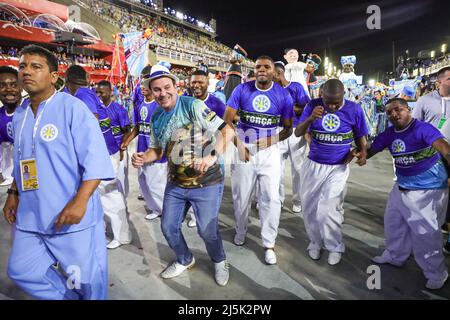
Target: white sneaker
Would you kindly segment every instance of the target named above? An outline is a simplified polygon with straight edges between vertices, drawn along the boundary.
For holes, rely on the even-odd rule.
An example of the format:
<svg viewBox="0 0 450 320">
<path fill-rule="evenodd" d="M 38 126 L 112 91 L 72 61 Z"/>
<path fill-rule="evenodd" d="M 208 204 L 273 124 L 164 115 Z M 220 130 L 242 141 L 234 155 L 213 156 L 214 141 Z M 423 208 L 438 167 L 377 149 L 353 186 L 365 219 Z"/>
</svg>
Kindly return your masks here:
<svg viewBox="0 0 450 320">
<path fill-rule="evenodd" d="M 161 214 L 155 213 L 153 212 L 145 216 L 145 219 L 148 220 L 153 220 L 161 216 Z"/>
<path fill-rule="evenodd" d="M 308 254 L 311 259 L 315 260 L 319 260 L 321 256 L 320 250 L 312 249 L 310 250 L 308 250 Z"/>
<path fill-rule="evenodd" d="M 215 279 L 216 283 L 220 286 L 224 286 L 228 283 L 229 277 L 229 266 L 225 259 L 224 261 L 218 263 L 214 263 L 215 269 Z"/>
<path fill-rule="evenodd" d="M 256 205 L 256 209 L 259 210 L 259 203 L 257 201 Z"/>
<path fill-rule="evenodd" d="M 302 207 L 299 205 L 300 206 L 294 205 L 293 204 L 292 211 L 295 213 L 300 213 L 302 211 Z"/>
<path fill-rule="evenodd" d="M 236 233 L 234 239 L 234 241 L 233 241 L 235 245 L 240 246 L 244 245 L 245 241 L 246 234 L 242 234 L 244 235 Z"/>
<path fill-rule="evenodd" d="M 191 228 L 193 228 L 197 227 L 196 219 L 195 218 L 191 218 L 187 223 L 187 226 Z"/>
<path fill-rule="evenodd" d="M 439 281 L 428 279 L 426 283 L 425 287 L 432 290 L 437 290 L 442 288 L 448 278 L 448 274 L 443 280 Z"/>
<path fill-rule="evenodd" d="M 277 263 L 277 259 L 276 254 L 274 250 L 275 249 L 267 249 L 266 247 L 265 254 L 265 262 L 269 265 L 273 265 Z"/>
<path fill-rule="evenodd" d="M 341 259 L 342 255 L 341 253 L 337 252 L 330 252 L 328 256 L 328 264 L 333 265 L 335 265 L 339 263 Z"/>
<path fill-rule="evenodd" d="M 115 239 L 113 240 L 107 244 L 107 249 L 115 249 L 121 246 L 122 245 L 130 244 L 131 242 L 132 241 L 121 242 Z"/>
<path fill-rule="evenodd" d="M 176 261 L 170 264 L 160 275 L 162 278 L 167 279 L 173 278 L 180 275 L 182 273 L 187 269 L 191 269 L 194 266 L 195 262 L 195 258 L 193 258 L 191 262 L 187 265 L 186 266 L 181 264 Z"/>
</svg>

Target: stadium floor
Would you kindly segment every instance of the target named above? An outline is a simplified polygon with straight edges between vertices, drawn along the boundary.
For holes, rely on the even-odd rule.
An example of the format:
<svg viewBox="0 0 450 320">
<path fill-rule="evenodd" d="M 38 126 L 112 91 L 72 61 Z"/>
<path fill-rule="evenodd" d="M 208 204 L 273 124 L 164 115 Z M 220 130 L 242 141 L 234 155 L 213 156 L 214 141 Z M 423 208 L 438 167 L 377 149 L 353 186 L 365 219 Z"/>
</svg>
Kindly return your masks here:
<svg viewBox="0 0 450 320">
<path fill-rule="evenodd" d="M 218 287 L 213 278 L 213 265 L 208 258 L 203 243 L 195 230 L 183 225 L 184 235 L 197 260 L 195 268 L 172 280 L 162 280 L 158 275 L 174 257 L 160 230 L 160 220 L 145 221 L 144 202 L 137 200 L 138 188 L 135 169 L 130 168 L 131 187 L 128 206 L 133 237 L 133 243 L 109 252 L 109 299 L 225 299 L 247 299 L 251 300 L 284 299 L 450 299 L 450 283 L 435 292 L 424 288 L 425 280 L 420 270 L 412 258 L 401 268 L 385 265 L 380 267 L 381 289 L 368 290 L 367 283 L 371 274 L 366 271 L 371 264 L 370 258 L 382 251 L 384 245 L 383 236 L 383 214 L 388 192 L 393 184 L 392 163 L 388 154 L 383 153 L 370 160 L 367 166 L 362 168 L 352 165 L 345 204 L 345 219 L 343 229 L 346 251 L 340 264 L 333 266 L 327 265 L 327 253 L 317 262 L 309 259 L 306 250 L 308 243 L 305 228 L 301 216 L 292 214 L 290 197 L 291 183 L 286 179 L 288 196 L 287 209 L 283 209 L 276 249 L 279 264 L 270 266 L 264 264 L 264 251 L 261 245 L 259 222 L 256 209 L 252 207 L 247 243 L 241 247 L 233 246 L 234 226 L 230 181 L 228 175 L 220 215 L 220 229 L 230 267 L 230 281 L 226 287 Z M 5 271 L 12 237 L 8 226 L 2 217 L 0 224 L 0 299 L 32 299 L 8 279 Z M 0 200 L 2 207 L 6 197 L 6 187 L 1 187 Z M 290 177 L 289 164 L 286 177 Z M 450 256 L 445 260 L 450 266 Z"/>
</svg>

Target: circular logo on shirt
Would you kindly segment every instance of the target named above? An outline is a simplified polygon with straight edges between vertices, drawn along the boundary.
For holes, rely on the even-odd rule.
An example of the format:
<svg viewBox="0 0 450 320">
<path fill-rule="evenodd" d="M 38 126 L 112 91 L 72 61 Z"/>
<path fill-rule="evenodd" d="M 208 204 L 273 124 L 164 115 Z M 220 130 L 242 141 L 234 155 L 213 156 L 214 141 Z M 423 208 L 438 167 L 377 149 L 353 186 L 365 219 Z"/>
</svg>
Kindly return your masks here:
<svg viewBox="0 0 450 320">
<path fill-rule="evenodd" d="M 271 103 L 268 97 L 264 95 L 257 95 L 253 100 L 252 104 L 255 111 L 261 112 L 265 112 L 269 110 L 271 106 Z"/>
<path fill-rule="evenodd" d="M 406 146 L 404 142 L 400 139 L 397 139 L 393 141 L 391 148 L 393 153 L 401 153 L 406 151 Z"/>
<path fill-rule="evenodd" d="M 329 132 L 333 132 L 340 128 L 340 121 L 339 117 L 334 114 L 328 113 L 322 119 L 322 125 L 325 130 Z"/>
<path fill-rule="evenodd" d="M 13 139 L 13 133 L 12 122 L 8 122 L 6 127 L 7 131 L 7 136 L 8 134 L 9 138 Z"/>
<path fill-rule="evenodd" d="M 57 136 L 58 134 L 58 130 L 56 126 L 52 124 L 47 124 L 41 129 L 40 134 L 42 139 L 47 142 L 53 141 Z"/>
<path fill-rule="evenodd" d="M 144 120 L 142 121 L 146 120 L 148 114 L 148 110 L 147 107 L 145 107 L 145 106 L 141 108 L 140 112 L 141 120 Z"/>
</svg>

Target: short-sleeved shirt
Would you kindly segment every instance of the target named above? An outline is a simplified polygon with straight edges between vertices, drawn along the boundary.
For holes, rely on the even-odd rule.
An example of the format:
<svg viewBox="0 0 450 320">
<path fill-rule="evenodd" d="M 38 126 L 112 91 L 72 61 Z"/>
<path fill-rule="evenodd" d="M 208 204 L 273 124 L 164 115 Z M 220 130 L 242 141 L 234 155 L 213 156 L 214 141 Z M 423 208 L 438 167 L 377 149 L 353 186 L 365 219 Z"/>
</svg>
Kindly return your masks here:
<svg viewBox="0 0 450 320">
<path fill-rule="evenodd" d="M 111 120 L 109 117 L 105 107 L 93 90 L 83 87 L 78 89 L 74 96 L 83 101 L 89 108 L 93 113 L 98 115 L 98 120 L 101 130 L 103 134 L 106 145 L 110 155 L 117 153 L 121 149 L 117 143 L 113 135 L 111 127 Z"/>
<path fill-rule="evenodd" d="M 148 150 L 150 146 L 151 132 L 151 119 L 154 112 L 159 106 L 154 100 L 148 102 L 144 99 L 140 105 L 136 106 L 134 110 L 136 122 L 136 124 L 138 127 L 138 131 L 137 152 L 144 152 Z M 159 163 L 164 163 L 168 161 L 165 155 L 159 160 L 155 162 Z"/>
<path fill-rule="evenodd" d="M 69 225 L 63 225 L 60 231 L 56 231 L 55 226 L 56 219 L 64 208 L 74 197 L 83 181 L 94 180 L 109 180 L 115 177 L 111 162 L 97 119 L 82 101 L 66 93 L 57 93 L 47 102 L 43 102 L 39 105 L 36 119 L 27 101 L 18 107 L 13 118 L 14 146 L 14 167 L 13 174 L 19 190 L 20 196 L 17 218 L 17 228 L 24 231 L 35 232 L 43 234 L 68 233 L 83 230 L 93 226 L 103 221 L 103 210 L 96 190 L 87 203 L 86 213 L 79 224 Z M 20 160 L 29 159 L 35 157 L 36 161 L 39 186 L 39 190 L 21 191 Z M 35 155 L 32 154 L 32 142 L 33 130 L 38 116 L 43 111 L 36 133 L 35 142 Z M 20 128 L 24 124 L 20 145 L 22 157 L 18 155 Z M 27 108 L 30 109 L 24 123 Z"/>
<path fill-rule="evenodd" d="M 285 119 L 290 119 L 294 117 L 293 108 L 293 101 L 291 96 L 288 91 L 278 84 L 273 82 L 272 86 L 266 90 L 261 90 L 257 88 L 256 81 L 251 81 L 239 85 L 233 92 L 227 103 L 228 106 L 238 111 L 240 118 L 237 128 L 239 137 L 244 143 L 251 143 L 258 139 L 272 136 L 277 134 L 277 129 L 280 123 Z"/>
<path fill-rule="evenodd" d="M 159 106 L 154 112 L 151 121 L 151 131 L 150 148 L 162 148 L 165 152 L 168 161 L 169 173 L 169 181 L 173 182 L 181 187 L 188 188 L 197 188 L 220 183 L 223 183 L 223 176 L 218 162 L 211 166 L 203 175 L 193 168 L 194 159 L 203 157 L 211 154 L 215 143 L 214 134 L 225 126 L 224 121 L 211 110 L 200 100 L 191 97 L 183 96 L 179 96 L 175 107 L 169 113 Z"/>
<path fill-rule="evenodd" d="M 13 143 L 13 128 L 12 121 L 14 113 L 12 114 L 8 114 L 5 106 L 4 106 L 0 108 L 0 143 L 7 142 Z"/>
<path fill-rule="evenodd" d="M 311 101 L 310 97 L 309 96 L 301 84 L 297 82 L 290 82 L 285 88 L 290 94 L 293 100 L 294 104 L 304 106 Z M 302 116 L 297 116 L 294 112 L 293 125 L 294 129 L 300 122 L 300 117 Z"/>
<path fill-rule="evenodd" d="M 405 130 L 398 131 L 393 127 L 387 128 L 384 132 L 377 136 L 371 146 L 371 149 L 376 152 L 380 152 L 387 147 L 395 160 L 396 173 L 405 176 L 413 176 L 424 172 L 434 166 L 440 159 L 440 154 L 431 146 L 435 141 L 443 137 L 439 130 L 432 125 L 416 119 L 414 119 Z"/>
<path fill-rule="evenodd" d="M 119 104 L 115 102 L 111 102 L 106 108 L 107 113 L 111 121 L 111 127 L 112 133 L 119 147 L 122 143 L 123 137 L 123 133 L 122 129 L 130 125 L 130 121 L 127 110 Z"/>
<path fill-rule="evenodd" d="M 332 165 L 339 164 L 343 164 L 346 157 L 351 148 L 353 141 L 367 135 L 368 131 L 363 111 L 360 105 L 344 99 L 344 105 L 335 112 L 327 111 L 322 98 L 311 100 L 305 108 L 300 118 L 300 123 L 305 121 L 312 113 L 313 109 L 317 106 L 322 106 L 326 109 L 322 119 L 316 119 L 310 126 L 309 131 L 311 138 L 310 151 L 308 157 L 312 160 L 319 163 Z"/>
<path fill-rule="evenodd" d="M 208 92 L 207 98 L 204 101 L 204 102 L 208 107 L 209 109 L 213 111 L 222 119 L 223 119 L 226 107 L 224 102 L 223 102 L 213 94 L 209 94 Z"/>
</svg>

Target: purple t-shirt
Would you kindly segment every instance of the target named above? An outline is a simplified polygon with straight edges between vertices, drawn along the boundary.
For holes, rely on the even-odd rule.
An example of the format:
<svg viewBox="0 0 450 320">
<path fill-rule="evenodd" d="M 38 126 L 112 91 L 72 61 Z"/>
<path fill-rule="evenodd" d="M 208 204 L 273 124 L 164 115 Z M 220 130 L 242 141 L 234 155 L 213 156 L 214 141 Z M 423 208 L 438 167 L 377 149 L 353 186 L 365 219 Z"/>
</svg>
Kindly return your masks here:
<svg viewBox="0 0 450 320">
<path fill-rule="evenodd" d="M 269 89 L 265 90 L 261 90 L 256 87 L 256 81 L 252 81 L 237 85 L 227 103 L 227 105 L 237 110 L 240 117 L 238 125 L 238 134 L 240 139 L 248 144 L 258 139 L 271 136 L 276 134 L 278 125 L 284 119 L 288 119 L 293 118 L 293 100 L 289 93 L 281 86 L 277 83 L 273 83 Z"/>
<path fill-rule="evenodd" d="M 13 128 L 12 123 L 13 115 L 14 113 L 10 115 L 8 115 L 6 111 L 6 107 L 2 107 L 1 109 L 0 107 L 0 143 L 7 142 L 13 143 Z"/>
<path fill-rule="evenodd" d="M 301 84 L 297 82 L 290 82 L 285 88 L 290 94 L 295 104 L 306 106 L 311 100 L 310 98 Z M 300 116 L 296 116 L 294 112 L 293 125 L 294 129 L 300 122 Z"/>
<path fill-rule="evenodd" d="M 339 164 L 343 164 L 344 160 L 350 149 L 354 140 L 367 135 L 368 131 L 363 111 L 360 105 L 345 99 L 344 105 L 339 110 L 334 113 L 328 111 L 322 99 L 312 99 L 305 108 L 300 118 L 300 123 L 306 120 L 312 113 L 313 109 L 317 106 L 324 106 L 325 112 L 322 119 L 316 119 L 311 125 L 309 129 L 311 136 L 311 142 L 309 155 L 309 159 L 322 164 L 328 164 L 332 165 Z"/>
<path fill-rule="evenodd" d="M 208 95 L 205 101 L 204 102 L 208 107 L 210 109 L 216 113 L 221 119 L 223 119 L 226 107 L 224 103 L 222 101 L 212 94 L 208 94 Z"/>
<path fill-rule="evenodd" d="M 151 119 L 154 112 L 159 106 L 155 100 L 148 102 L 144 99 L 138 106 L 134 108 L 134 117 L 136 120 L 136 124 L 138 127 L 139 132 L 138 137 L 137 148 L 137 152 L 144 152 L 148 149 L 150 145 L 151 127 Z M 167 162 L 165 154 L 157 163 L 162 163 Z"/>
<path fill-rule="evenodd" d="M 115 102 L 111 102 L 106 108 L 107 113 L 111 121 L 111 127 L 113 135 L 116 140 L 117 144 L 120 146 L 122 142 L 123 136 L 122 128 L 124 128 L 130 125 L 130 121 L 128 113 L 124 107 L 119 104 Z"/>
<path fill-rule="evenodd" d="M 377 136 L 372 144 L 371 149 L 378 153 L 387 147 L 395 160 L 396 169 L 399 175 L 406 176 L 412 176 L 423 172 L 434 166 L 440 159 L 440 154 L 431 145 L 440 138 L 444 138 L 440 131 L 430 124 L 414 119 L 407 128 L 397 132 L 394 127 L 387 128 L 384 132 Z"/>
<path fill-rule="evenodd" d="M 98 119 L 100 126 L 102 132 L 105 140 L 106 145 L 110 155 L 117 153 L 120 149 L 112 133 L 111 126 L 111 120 L 109 117 L 105 107 L 93 90 L 83 87 L 78 89 L 74 96 L 83 101 L 93 113 L 98 115 Z M 96 110 L 96 112 L 93 111 Z"/>
</svg>

